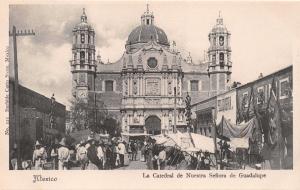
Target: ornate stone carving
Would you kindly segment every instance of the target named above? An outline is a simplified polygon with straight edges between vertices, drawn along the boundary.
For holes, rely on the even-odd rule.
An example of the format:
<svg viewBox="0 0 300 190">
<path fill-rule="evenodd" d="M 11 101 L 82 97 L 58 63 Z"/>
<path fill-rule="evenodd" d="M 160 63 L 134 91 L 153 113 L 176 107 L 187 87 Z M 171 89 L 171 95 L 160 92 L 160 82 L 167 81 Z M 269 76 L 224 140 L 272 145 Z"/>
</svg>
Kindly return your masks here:
<svg viewBox="0 0 300 190">
<path fill-rule="evenodd" d="M 137 79 L 133 79 L 133 94 L 136 95 L 137 95 L 138 91 Z"/>
<path fill-rule="evenodd" d="M 124 56 L 123 61 L 123 68 L 126 68 L 126 58 Z"/>
<path fill-rule="evenodd" d="M 124 87 L 123 85 L 125 95 L 128 95 L 128 85 L 127 78 L 125 78 L 124 81 Z"/>
<path fill-rule="evenodd" d="M 80 84 L 83 85 L 81 84 L 86 84 L 86 81 L 85 74 L 81 73 L 79 75 L 79 84 Z"/>
<path fill-rule="evenodd" d="M 160 103 L 160 99 L 158 98 L 146 98 L 145 100 L 146 104 L 155 105 Z"/>
<path fill-rule="evenodd" d="M 168 94 L 171 95 L 172 93 L 172 80 L 170 79 L 168 79 Z"/>
<path fill-rule="evenodd" d="M 146 78 L 146 95 L 160 95 L 161 90 L 160 89 L 161 85 L 160 87 L 160 79 L 158 78 Z"/>
<path fill-rule="evenodd" d="M 177 80 L 177 96 L 180 96 L 181 91 L 181 87 L 180 82 L 181 81 Z"/>
<path fill-rule="evenodd" d="M 142 64 L 142 56 L 143 55 L 139 54 L 138 59 L 138 63 L 141 64 Z"/>
</svg>

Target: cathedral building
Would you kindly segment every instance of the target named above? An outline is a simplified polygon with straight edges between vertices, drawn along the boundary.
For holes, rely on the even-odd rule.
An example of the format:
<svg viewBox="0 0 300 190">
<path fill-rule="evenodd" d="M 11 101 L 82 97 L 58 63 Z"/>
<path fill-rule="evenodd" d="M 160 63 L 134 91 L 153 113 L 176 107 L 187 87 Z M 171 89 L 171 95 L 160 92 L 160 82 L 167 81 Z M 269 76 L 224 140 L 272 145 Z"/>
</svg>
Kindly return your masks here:
<svg viewBox="0 0 300 190">
<path fill-rule="evenodd" d="M 189 95 L 193 103 L 199 102 L 217 94 L 227 91 L 230 85 L 231 65 L 230 33 L 223 23 L 223 19 L 219 16 L 215 25 L 209 33 L 208 38 L 210 43 L 205 60 L 198 63 L 194 63 L 191 56 L 184 58 L 181 53 L 171 46 L 166 33 L 160 28 L 156 26 L 154 14 L 147 9 L 142 15 L 140 19 L 140 24 L 129 34 L 122 57 L 117 61 L 113 63 L 102 63 L 100 55 L 95 58 L 95 32 L 90 24 L 89 25 L 86 14 L 83 10 L 80 23 L 75 26 L 73 30 L 73 43 L 72 50 L 71 71 L 73 78 L 72 93 L 75 98 L 87 101 L 89 95 L 93 94 L 95 98 L 103 101 L 110 114 L 120 121 L 124 133 L 142 133 L 157 134 L 174 131 L 175 129 L 183 131 L 186 130 L 186 121 L 184 113 L 186 96 Z"/>
</svg>

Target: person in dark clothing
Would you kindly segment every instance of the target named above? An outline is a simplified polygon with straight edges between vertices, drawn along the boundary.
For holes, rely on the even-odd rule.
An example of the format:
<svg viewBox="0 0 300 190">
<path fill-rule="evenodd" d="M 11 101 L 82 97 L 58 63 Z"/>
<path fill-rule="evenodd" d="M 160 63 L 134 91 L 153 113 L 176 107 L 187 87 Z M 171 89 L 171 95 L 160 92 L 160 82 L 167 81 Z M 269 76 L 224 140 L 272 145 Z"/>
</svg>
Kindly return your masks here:
<svg viewBox="0 0 300 190">
<path fill-rule="evenodd" d="M 133 142 L 129 145 L 131 146 L 132 156 L 132 160 L 136 160 L 137 152 L 137 143 L 135 142 Z"/>
<path fill-rule="evenodd" d="M 146 161 L 147 169 L 152 170 L 153 168 L 153 153 L 152 148 L 153 150 L 153 146 L 152 142 L 149 141 L 146 145 L 145 148 L 145 153 Z"/>
<path fill-rule="evenodd" d="M 89 161 L 87 169 L 90 170 L 98 170 L 100 165 L 101 165 L 101 161 L 99 159 L 97 155 L 97 148 L 95 144 L 95 140 L 90 138 L 89 140 L 88 138 L 88 142 L 90 145 L 87 150 L 87 156 Z"/>
<path fill-rule="evenodd" d="M 154 170 L 158 170 L 158 162 L 157 161 L 160 150 L 159 152 L 159 148 L 157 144 L 154 144 L 153 149 L 153 157 L 154 155 L 153 164 L 153 168 Z M 154 142 L 156 142 L 155 140 Z"/>
</svg>

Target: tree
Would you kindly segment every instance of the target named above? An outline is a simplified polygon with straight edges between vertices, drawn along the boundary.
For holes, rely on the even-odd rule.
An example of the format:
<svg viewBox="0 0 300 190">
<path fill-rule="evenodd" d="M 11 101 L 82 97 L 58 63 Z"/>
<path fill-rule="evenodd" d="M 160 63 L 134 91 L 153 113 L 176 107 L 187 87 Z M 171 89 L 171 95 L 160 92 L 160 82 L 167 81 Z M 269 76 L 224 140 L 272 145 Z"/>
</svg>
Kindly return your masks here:
<svg viewBox="0 0 300 190">
<path fill-rule="evenodd" d="M 86 129 L 88 125 L 88 121 L 87 114 L 88 107 L 87 103 L 79 99 L 73 99 L 69 102 L 71 103 L 70 110 L 70 122 L 72 126 L 75 130 L 79 130 Z"/>
<path fill-rule="evenodd" d="M 75 130 L 89 129 L 94 132 L 99 132 L 103 127 L 104 120 L 108 117 L 108 113 L 106 108 L 104 102 L 99 99 L 94 100 L 96 97 L 92 95 L 89 95 L 87 99 L 73 99 L 70 101 L 71 105 L 70 110 L 70 122 L 72 126 Z"/>
<path fill-rule="evenodd" d="M 192 117 L 191 106 L 191 98 L 188 93 L 185 100 L 186 105 L 185 109 L 185 113 L 187 124 L 188 129 L 190 130 L 191 128 L 192 120 L 191 115 Z"/>
<path fill-rule="evenodd" d="M 104 122 L 102 126 L 101 126 L 103 130 L 107 131 L 107 133 L 111 136 L 121 136 L 121 128 L 120 124 L 117 120 L 110 116 L 108 117 L 104 120 Z"/>
</svg>

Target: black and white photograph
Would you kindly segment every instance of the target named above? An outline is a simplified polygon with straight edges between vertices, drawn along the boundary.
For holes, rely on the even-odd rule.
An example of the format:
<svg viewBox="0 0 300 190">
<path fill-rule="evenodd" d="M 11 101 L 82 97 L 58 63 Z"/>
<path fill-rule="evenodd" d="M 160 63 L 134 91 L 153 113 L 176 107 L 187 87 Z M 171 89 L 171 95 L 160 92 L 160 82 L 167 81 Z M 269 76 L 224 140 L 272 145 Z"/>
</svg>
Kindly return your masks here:
<svg viewBox="0 0 300 190">
<path fill-rule="evenodd" d="M 9 16 L 7 33 L 9 58 L 9 74 L 5 82 L 8 89 L 8 122 L 6 127 L 8 136 L 8 154 L 6 162 L 7 170 L 102 170 L 109 172 L 113 170 L 202 170 L 206 171 L 241 170 L 295 170 L 294 163 L 293 100 L 295 86 L 293 68 L 295 62 L 300 56 L 299 44 L 300 40 L 300 2 L 198 2 L 134 1 L 110 2 L 106 1 L 89 3 L 59 3 L 9 4 L 8 11 Z M 69 174 L 73 171 L 62 171 Z"/>
<path fill-rule="evenodd" d="M 297 179 L 299 175 L 299 129 L 292 127 L 298 123 L 298 113 L 297 91 L 299 84 L 297 73 L 300 62 L 300 2 L 260 1 L 111 1 L 10 1 L 1 3 L 1 70 L 0 96 L 2 131 L 0 140 L 2 144 L 0 161 L 1 175 L 0 189 L 206 189 L 300 189 L 300 184 Z"/>
</svg>

